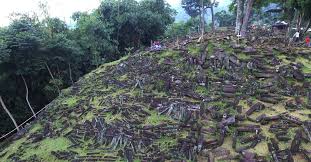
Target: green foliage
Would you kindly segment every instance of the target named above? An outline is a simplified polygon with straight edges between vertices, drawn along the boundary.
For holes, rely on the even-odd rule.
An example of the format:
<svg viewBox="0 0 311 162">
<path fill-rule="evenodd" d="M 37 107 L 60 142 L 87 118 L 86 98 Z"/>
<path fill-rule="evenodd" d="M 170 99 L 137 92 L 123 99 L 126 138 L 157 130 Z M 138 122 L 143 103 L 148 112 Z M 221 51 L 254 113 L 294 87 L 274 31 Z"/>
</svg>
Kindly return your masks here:
<svg viewBox="0 0 311 162">
<path fill-rule="evenodd" d="M 209 92 L 206 87 L 202 86 L 198 86 L 195 88 L 195 92 L 203 96 L 207 96 L 209 93 Z"/>
<path fill-rule="evenodd" d="M 85 52 L 89 54 L 87 59 L 91 61 L 91 64 L 97 66 L 105 62 L 109 62 L 118 58 L 117 52 L 117 42 L 111 38 L 111 34 L 113 33 L 113 29 L 109 23 L 100 21 L 97 11 L 89 15 L 87 14 L 81 14 L 78 19 L 76 23 L 77 23 L 75 31 L 73 36 L 78 42 L 81 46 Z"/>
<path fill-rule="evenodd" d="M 191 44 L 193 45 L 189 45 L 188 50 L 190 54 L 194 56 L 198 56 L 199 55 L 201 51 L 201 47 L 199 47 L 195 44 Z"/>
<path fill-rule="evenodd" d="M 182 22 L 184 21 L 178 22 L 176 22 L 168 26 L 168 28 L 165 33 L 165 37 L 170 39 L 174 39 L 186 36 L 193 33 L 196 33 L 198 30 L 199 19 L 197 18 L 191 18 L 186 22 Z"/>
<path fill-rule="evenodd" d="M 235 17 L 234 15 L 229 13 L 224 10 L 221 11 L 216 13 L 215 16 L 215 20 L 219 23 L 219 27 L 223 27 L 234 26 L 235 22 Z"/>
<path fill-rule="evenodd" d="M 172 121 L 172 119 L 171 119 L 167 116 L 163 115 L 159 115 L 158 113 L 154 111 L 150 111 L 150 115 L 151 113 L 150 117 L 149 115 L 145 122 L 145 124 L 150 125 L 156 125 L 167 122 Z"/>
<path fill-rule="evenodd" d="M 77 12 L 72 15 L 75 25 L 73 28 L 69 28 L 66 23 L 58 18 L 50 17 L 48 10 L 47 4 L 40 3 L 40 7 L 43 19 L 38 19 L 39 15 L 15 14 L 12 18 L 12 22 L 7 28 L 0 28 L 0 94 L 4 99 L 7 106 L 19 124 L 30 117 L 31 113 L 26 109 L 27 105 L 25 98 L 26 93 L 22 77 L 24 77 L 29 89 L 29 96 L 30 102 L 35 109 L 37 111 L 59 95 L 60 90 L 69 86 L 80 77 L 103 63 L 110 62 L 118 59 L 123 55 L 130 53 L 145 45 L 149 45 L 150 41 L 158 38 L 163 35 L 169 24 L 173 23 L 175 13 L 164 0 L 145 0 L 137 2 L 133 0 L 103 0 L 98 9 L 90 13 Z M 12 126 L 10 120 L 5 113 L 0 112 L 0 135 L 11 130 Z"/>
<path fill-rule="evenodd" d="M 202 0 L 182 0 L 182 6 L 185 10 L 188 15 L 192 17 L 196 17 L 200 15 L 202 11 L 201 8 L 204 7 L 206 10 L 206 8 L 210 8 L 212 6 L 218 6 L 218 2 L 216 3 L 215 3 L 211 0 L 203 0 L 203 6 L 202 5 Z"/>
<path fill-rule="evenodd" d="M 105 22 L 109 22 L 112 28 L 114 29 L 111 35 L 118 43 L 118 49 L 122 52 L 126 49 L 124 48 L 133 47 L 137 48 L 143 45 L 149 45 L 151 40 L 155 40 L 165 32 L 167 25 L 173 23 L 174 19 L 174 11 L 162 0 L 145 0 L 137 2 L 138 1 L 132 0 L 119 1 L 113 0 L 104 0 L 101 4 L 98 10 L 100 17 L 101 21 Z"/>
</svg>

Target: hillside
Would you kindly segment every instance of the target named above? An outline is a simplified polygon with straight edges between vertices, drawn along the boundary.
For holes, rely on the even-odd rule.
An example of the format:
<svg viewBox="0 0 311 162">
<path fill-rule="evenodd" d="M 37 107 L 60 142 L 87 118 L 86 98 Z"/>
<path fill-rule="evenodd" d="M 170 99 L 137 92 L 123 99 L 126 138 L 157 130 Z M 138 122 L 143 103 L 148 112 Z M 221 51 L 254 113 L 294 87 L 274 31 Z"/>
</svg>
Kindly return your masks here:
<svg viewBox="0 0 311 162">
<path fill-rule="evenodd" d="M 300 48 L 286 48 L 278 39 L 264 40 L 256 40 L 257 43 L 236 40 L 226 33 L 219 33 L 215 36 L 207 35 L 207 40 L 199 44 L 194 40 L 185 40 L 180 42 L 180 50 L 172 46 L 162 51 L 146 51 L 138 52 L 114 62 L 105 64 L 82 78 L 71 87 L 62 91 L 62 95 L 48 105 L 46 109 L 37 120 L 9 140 L 0 151 L 0 161 L 131 161 L 180 161 L 184 160 L 197 161 L 219 161 L 238 160 L 250 162 L 271 160 L 278 161 L 310 161 L 311 134 L 311 95 L 310 91 L 311 75 L 311 50 Z"/>
</svg>

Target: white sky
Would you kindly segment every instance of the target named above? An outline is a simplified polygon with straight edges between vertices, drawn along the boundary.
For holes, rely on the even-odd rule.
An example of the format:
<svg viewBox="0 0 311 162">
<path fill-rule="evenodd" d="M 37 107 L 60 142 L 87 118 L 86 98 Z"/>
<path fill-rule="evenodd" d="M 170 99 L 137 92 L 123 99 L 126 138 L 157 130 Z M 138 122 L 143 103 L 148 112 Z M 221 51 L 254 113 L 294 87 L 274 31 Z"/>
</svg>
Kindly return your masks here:
<svg viewBox="0 0 311 162">
<path fill-rule="evenodd" d="M 76 11 L 90 11 L 98 7 L 100 3 L 100 0 L 46 0 L 48 3 L 50 15 L 53 17 L 58 17 L 69 22 L 70 20 L 70 16 Z M 21 13 L 30 12 L 38 12 L 39 8 L 38 6 L 40 1 L 41 0 L 0 0 L 0 26 L 4 26 L 8 25 L 10 21 L 9 20 L 8 16 L 13 12 L 23 12 Z"/>
<path fill-rule="evenodd" d="M 53 17 L 58 17 L 63 20 L 64 20 L 68 23 L 70 23 L 70 18 L 72 14 L 73 13 L 77 11 L 90 11 L 98 7 L 100 3 L 101 0 L 0 0 L 0 26 L 6 26 L 8 25 L 10 21 L 8 17 L 11 13 L 16 12 L 23 12 L 21 13 L 30 12 L 38 12 L 38 5 L 40 1 L 47 1 L 48 3 L 50 15 Z M 181 0 L 166 0 L 167 2 L 171 4 L 171 6 L 175 7 L 179 5 Z M 220 2 L 225 1 L 227 0 L 218 0 Z"/>
</svg>

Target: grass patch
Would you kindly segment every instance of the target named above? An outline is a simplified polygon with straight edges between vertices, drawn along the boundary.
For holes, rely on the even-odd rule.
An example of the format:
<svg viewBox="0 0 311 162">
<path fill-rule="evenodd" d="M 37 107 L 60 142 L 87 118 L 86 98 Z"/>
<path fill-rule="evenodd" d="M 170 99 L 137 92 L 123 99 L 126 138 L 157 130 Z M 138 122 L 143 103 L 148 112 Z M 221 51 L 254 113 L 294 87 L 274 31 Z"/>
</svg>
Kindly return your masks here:
<svg viewBox="0 0 311 162">
<path fill-rule="evenodd" d="M 256 153 L 260 156 L 265 156 L 269 155 L 269 151 L 268 149 L 267 142 L 263 141 L 261 141 L 261 142 L 257 144 L 254 148 L 250 149 L 250 151 Z"/>
<path fill-rule="evenodd" d="M 66 99 L 63 103 L 69 107 L 73 107 L 77 105 L 78 100 L 77 97 L 73 97 Z"/>
<path fill-rule="evenodd" d="M 125 74 L 121 76 L 117 79 L 120 81 L 124 81 L 128 80 L 128 76 L 129 75 Z"/>
<path fill-rule="evenodd" d="M 148 116 L 146 120 L 145 119 L 145 124 L 148 125 L 157 125 L 165 122 L 172 121 L 172 119 L 167 116 L 163 115 L 158 115 L 158 113 L 154 111 L 152 111 L 148 112 L 152 115 Z"/>
<path fill-rule="evenodd" d="M 42 129 L 43 128 L 41 124 L 39 123 L 35 123 L 37 124 L 32 125 L 32 127 L 29 132 L 29 133 L 33 133 L 38 131 Z"/>
<path fill-rule="evenodd" d="M 37 147 L 30 147 L 25 150 L 26 154 L 25 153 L 22 157 L 22 159 L 27 159 L 31 157 L 32 156 L 36 155 L 38 158 L 43 159 L 46 161 L 57 161 L 54 156 L 51 155 L 51 152 L 54 151 L 66 151 L 69 145 L 70 145 L 70 141 L 63 137 L 52 139 L 54 138 L 48 138 L 42 141 L 38 144 L 37 145 L 36 143 Z M 33 146 L 35 145 L 30 145 Z"/>
<path fill-rule="evenodd" d="M 159 57 L 159 64 L 162 64 L 166 58 L 170 58 L 175 60 L 175 59 L 179 58 L 179 53 L 178 51 L 168 50 L 166 51 L 165 51 L 156 56 L 158 59 Z"/>
<path fill-rule="evenodd" d="M 163 137 L 155 141 L 155 144 L 158 145 L 161 150 L 169 150 L 169 148 L 177 145 L 177 138 L 169 137 Z"/>
<path fill-rule="evenodd" d="M 96 97 L 92 98 L 92 99 L 90 103 L 91 103 L 94 107 L 98 109 L 100 106 L 100 102 L 103 100 L 99 97 Z"/>
<path fill-rule="evenodd" d="M 206 87 L 202 86 L 198 86 L 195 88 L 195 92 L 203 96 L 205 96 L 209 94 L 209 92 Z"/>
<path fill-rule="evenodd" d="M 18 152 L 19 149 L 23 144 L 26 140 L 26 138 L 22 138 L 18 140 L 11 143 L 11 145 L 10 145 L 5 149 L 1 152 L 1 154 L 6 152 L 5 157 L 4 155 L 1 159 L 0 157 L 0 161 L 6 162 L 7 161 L 11 161 L 7 158 L 11 155 Z"/>
<path fill-rule="evenodd" d="M 201 48 L 194 44 L 195 45 L 189 45 L 188 50 L 189 53 L 194 56 L 198 56 L 200 54 Z"/>
<path fill-rule="evenodd" d="M 129 55 L 127 55 L 123 57 L 118 60 L 111 62 L 103 64 L 101 67 L 107 67 L 116 65 L 122 62 L 123 61 L 128 59 Z"/>
<path fill-rule="evenodd" d="M 117 119 L 122 119 L 122 115 L 120 114 L 119 113 L 114 115 L 110 112 L 109 112 L 105 114 L 105 120 L 108 124 L 111 123 Z"/>
<path fill-rule="evenodd" d="M 238 55 L 239 59 L 244 60 L 249 60 L 251 57 L 250 56 L 245 54 L 246 53 L 241 53 L 239 54 Z"/>
<path fill-rule="evenodd" d="M 296 60 L 296 62 L 302 63 L 304 66 L 302 69 L 303 73 L 311 73 L 311 60 L 306 59 L 301 57 L 298 57 Z"/>
</svg>

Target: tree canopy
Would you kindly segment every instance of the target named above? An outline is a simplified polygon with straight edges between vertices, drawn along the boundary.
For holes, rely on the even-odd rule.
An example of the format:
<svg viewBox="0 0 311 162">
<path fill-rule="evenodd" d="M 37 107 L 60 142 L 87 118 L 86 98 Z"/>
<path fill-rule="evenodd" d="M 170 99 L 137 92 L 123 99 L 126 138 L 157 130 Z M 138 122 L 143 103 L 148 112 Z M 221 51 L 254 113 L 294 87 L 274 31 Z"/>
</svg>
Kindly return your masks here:
<svg viewBox="0 0 311 162">
<path fill-rule="evenodd" d="M 150 44 L 149 42 L 163 36 L 168 26 L 174 22 L 174 12 L 164 0 L 144 0 L 140 1 L 130 0 L 104 0 L 98 8 L 91 13 L 77 12 L 72 15 L 75 25 L 74 27 L 70 27 L 63 21 L 58 18 L 50 17 L 47 4 L 40 3 L 41 15 L 14 14 L 11 24 L 7 27 L 0 28 L 0 95 L 18 124 L 31 116 L 31 111 L 25 107 L 32 105 L 36 111 L 43 107 L 53 99 L 59 95 L 61 89 L 69 86 L 81 76 L 103 63 L 116 60 L 127 53 L 126 48 L 134 47 L 136 50 Z M 5 122 L 10 120 L 6 113 L 0 112 L 0 134 L 5 133 L 13 128 L 12 122 Z M 38 17 L 44 17 L 40 20 Z"/>
</svg>

